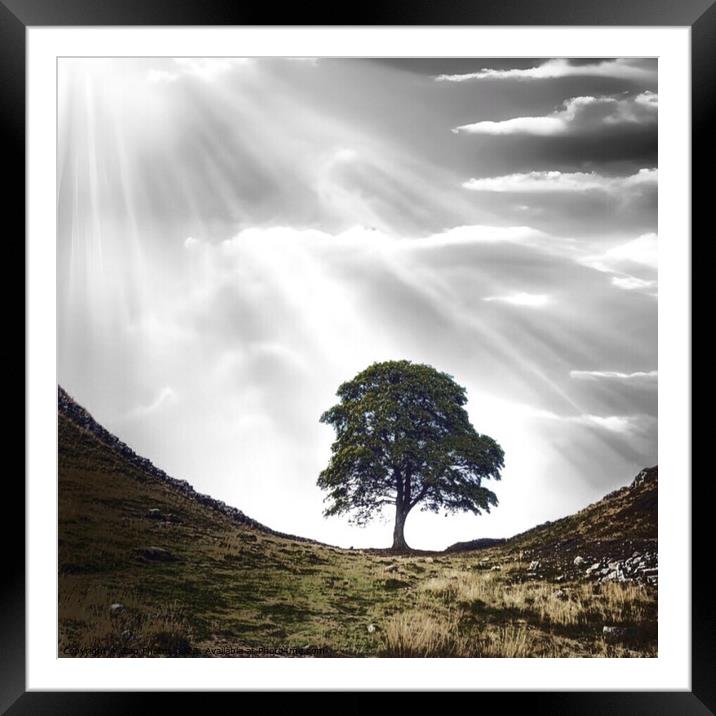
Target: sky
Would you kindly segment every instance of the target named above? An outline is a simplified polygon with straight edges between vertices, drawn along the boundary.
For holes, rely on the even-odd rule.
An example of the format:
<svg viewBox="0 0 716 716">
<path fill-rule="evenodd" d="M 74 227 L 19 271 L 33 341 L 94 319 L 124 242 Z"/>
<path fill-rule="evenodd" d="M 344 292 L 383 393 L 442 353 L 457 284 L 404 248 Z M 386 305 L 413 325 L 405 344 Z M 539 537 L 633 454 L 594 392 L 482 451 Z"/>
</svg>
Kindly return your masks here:
<svg viewBox="0 0 716 716">
<path fill-rule="evenodd" d="M 392 510 L 362 529 L 341 517 L 323 518 L 324 496 L 315 482 L 328 461 L 334 432 L 319 416 L 335 403 L 338 386 L 375 361 L 408 359 L 448 373 L 467 390 L 469 416 L 477 431 L 497 439 L 506 454 L 502 480 L 488 483 L 500 502 L 489 514 L 436 515 L 415 509 L 406 520 L 406 541 L 415 548 L 434 549 L 478 537 L 505 537 L 576 511 L 630 481 L 642 467 L 657 464 L 657 63 L 650 59 L 591 59 L 87 58 L 59 60 L 57 266 L 58 382 L 108 429 L 164 470 L 276 529 L 346 547 L 389 546 L 392 535 Z"/>
</svg>

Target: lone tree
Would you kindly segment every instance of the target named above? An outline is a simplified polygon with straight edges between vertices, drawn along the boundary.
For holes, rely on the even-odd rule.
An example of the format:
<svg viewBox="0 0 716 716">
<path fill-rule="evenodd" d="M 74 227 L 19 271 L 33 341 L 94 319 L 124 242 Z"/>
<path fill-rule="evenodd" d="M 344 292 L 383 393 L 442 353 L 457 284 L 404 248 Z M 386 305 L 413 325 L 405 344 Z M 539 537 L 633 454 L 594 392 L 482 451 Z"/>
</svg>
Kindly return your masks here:
<svg viewBox="0 0 716 716">
<path fill-rule="evenodd" d="M 325 412 L 319 420 L 333 426 L 337 433 L 328 467 L 319 474 L 318 486 L 327 491 L 325 516 L 352 513 L 351 522 L 364 525 L 386 505 L 395 505 L 395 522 L 392 549 L 403 552 L 409 549 L 404 537 L 404 525 L 409 512 L 420 503 L 422 510 L 451 512 L 468 511 L 478 514 L 498 503 L 495 494 L 481 484 L 486 479 L 500 479 L 500 471 L 504 464 L 504 453 L 496 441 L 475 431 L 463 406 L 467 401 L 465 390 L 449 375 L 427 365 L 402 360 L 375 363 L 341 386 L 337 392 L 340 402 Z"/>
</svg>

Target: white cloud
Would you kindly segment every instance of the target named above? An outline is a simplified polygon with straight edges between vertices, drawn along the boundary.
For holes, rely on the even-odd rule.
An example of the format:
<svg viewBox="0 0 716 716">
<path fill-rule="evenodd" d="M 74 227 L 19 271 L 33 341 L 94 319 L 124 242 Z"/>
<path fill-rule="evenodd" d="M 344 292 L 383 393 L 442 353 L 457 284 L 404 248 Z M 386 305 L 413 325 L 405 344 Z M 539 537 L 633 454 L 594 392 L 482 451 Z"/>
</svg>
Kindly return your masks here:
<svg viewBox="0 0 716 716">
<path fill-rule="evenodd" d="M 576 415 L 560 415 L 551 411 L 533 408 L 527 408 L 527 412 L 534 417 L 589 427 L 598 428 L 612 433 L 616 433 L 621 435 L 638 436 L 642 435 L 656 424 L 656 417 L 642 414 L 632 415 L 617 415 L 601 416 L 588 413 Z"/>
<path fill-rule="evenodd" d="M 651 125 L 656 123 L 658 104 L 658 96 L 649 90 L 634 96 L 587 96 L 575 97 L 565 101 L 561 108 L 545 116 L 518 117 L 499 121 L 483 121 L 459 126 L 451 130 L 455 133 L 462 133 L 492 135 L 512 135 L 557 136 L 583 132 L 611 126 L 620 126 L 632 124 Z"/>
<path fill-rule="evenodd" d="M 182 76 L 191 76 L 206 81 L 213 81 L 218 76 L 227 72 L 236 66 L 249 63 L 251 58 L 174 58 L 175 72 L 161 69 L 150 69 L 147 74 L 147 81 L 152 83 L 173 82 Z"/>
<path fill-rule="evenodd" d="M 641 65 L 630 59 L 610 59 L 588 64 L 575 65 L 564 59 L 551 59 L 538 66 L 529 68 L 516 68 L 505 70 L 500 70 L 485 68 L 477 72 L 460 74 L 442 74 L 435 77 L 435 81 L 461 82 L 473 80 L 515 79 L 520 80 L 529 80 L 552 79 L 577 76 L 582 77 L 607 77 L 631 80 L 652 80 L 656 78 L 656 67 Z"/>
<path fill-rule="evenodd" d="M 359 154 L 354 149 L 348 148 L 342 148 L 335 151 L 334 157 L 333 157 L 335 161 L 344 162 L 349 162 L 355 160 Z"/>
<path fill-rule="evenodd" d="M 637 290 L 652 289 L 656 288 L 657 284 L 656 280 L 648 280 L 642 279 L 632 276 L 614 276 L 611 280 L 613 285 L 619 289 L 632 291 Z"/>
<path fill-rule="evenodd" d="M 170 386 L 165 386 L 160 391 L 156 398 L 150 403 L 146 405 L 140 405 L 130 412 L 130 417 L 141 417 L 155 412 L 167 403 L 175 401 L 177 396 L 174 390 Z"/>
<path fill-rule="evenodd" d="M 657 235 L 653 233 L 648 233 L 630 241 L 611 248 L 601 254 L 589 256 L 581 260 L 582 263 L 600 271 L 618 273 L 629 267 L 638 266 L 657 270 Z M 616 283 L 620 288 L 630 287 L 635 288 L 640 287 L 631 280 L 635 277 L 628 276 L 623 279 L 621 287 Z"/>
<path fill-rule="evenodd" d="M 538 136 L 549 136 L 566 133 L 566 122 L 561 115 L 542 117 L 522 117 L 499 121 L 483 121 L 454 128 L 451 132 L 456 133 L 463 132 L 473 134 L 504 135 L 517 134 L 528 134 Z"/>
<path fill-rule="evenodd" d="M 641 169 L 637 174 L 621 177 L 609 177 L 593 173 L 578 172 L 568 173 L 557 171 L 537 171 L 477 179 L 473 178 L 462 184 L 464 188 L 475 191 L 500 193 L 509 192 L 532 193 L 573 192 L 599 191 L 610 193 L 618 193 L 631 189 L 646 186 L 657 186 L 657 169 Z"/>
<path fill-rule="evenodd" d="M 306 65 L 313 66 L 317 66 L 319 62 L 319 57 L 301 56 L 297 56 L 295 57 L 288 57 L 286 58 L 288 61 L 301 62 L 305 63 Z"/>
<path fill-rule="evenodd" d="M 574 370 L 570 371 L 570 378 L 591 380 L 606 379 L 624 381 L 631 381 L 635 380 L 642 381 L 647 380 L 649 381 L 657 379 L 659 373 L 655 370 L 649 371 L 640 371 L 628 373 L 616 371 L 591 371 Z"/>
<path fill-rule="evenodd" d="M 547 238 L 547 235 L 543 232 L 528 226 L 508 226 L 468 225 L 464 226 L 454 227 L 443 232 L 418 239 L 410 240 L 411 244 L 417 248 L 426 247 L 431 248 L 452 245 L 479 243 L 503 243 L 530 244 L 538 240 Z"/>
<path fill-rule="evenodd" d="M 524 306 L 532 308 L 540 308 L 546 305 L 550 302 L 549 296 L 542 294 L 531 294 L 522 292 L 510 295 L 502 296 L 496 296 L 484 297 L 484 301 L 492 302 L 494 301 L 507 303 L 513 305 Z"/>
</svg>

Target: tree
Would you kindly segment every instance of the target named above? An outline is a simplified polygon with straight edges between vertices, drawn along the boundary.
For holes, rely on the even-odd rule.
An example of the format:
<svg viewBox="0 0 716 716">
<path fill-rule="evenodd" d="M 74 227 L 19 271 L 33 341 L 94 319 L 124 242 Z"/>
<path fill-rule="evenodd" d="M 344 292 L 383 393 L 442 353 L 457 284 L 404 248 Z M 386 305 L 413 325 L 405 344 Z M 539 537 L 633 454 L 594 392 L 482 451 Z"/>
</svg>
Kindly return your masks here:
<svg viewBox="0 0 716 716">
<path fill-rule="evenodd" d="M 395 505 L 395 522 L 392 548 L 398 551 L 408 551 L 404 536 L 405 521 L 411 510 L 420 503 L 422 510 L 451 512 L 468 511 L 478 515 L 498 504 L 495 494 L 482 485 L 483 479 L 501 479 L 500 471 L 504 464 L 504 453 L 496 441 L 475 431 L 464 407 L 467 401 L 465 389 L 457 384 L 451 376 L 428 365 L 403 360 L 375 363 L 338 388 L 337 395 L 341 400 L 321 416 L 320 421 L 332 426 L 337 431 L 329 464 L 320 474 L 317 485 L 327 491 L 325 516 L 350 513 L 352 523 L 364 525 L 387 505 Z"/>
</svg>

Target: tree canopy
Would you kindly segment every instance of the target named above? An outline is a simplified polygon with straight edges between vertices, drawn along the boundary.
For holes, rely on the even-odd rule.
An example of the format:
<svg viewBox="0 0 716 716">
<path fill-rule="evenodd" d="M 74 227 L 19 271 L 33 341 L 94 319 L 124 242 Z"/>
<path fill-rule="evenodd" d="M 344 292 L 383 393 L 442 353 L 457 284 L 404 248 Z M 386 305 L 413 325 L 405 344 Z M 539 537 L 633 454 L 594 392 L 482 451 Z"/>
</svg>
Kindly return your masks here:
<svg viewBox="0 0 716 716">
<path fill-rule="evenodd" d="M 453 512 L 468 511 L 478 515 L 498 504 L 496 495 L 481 484 L 488 479 L 499 480 L 504 463 L 504 452 L 493 438 L 475 432 L 464 406 L 467 402 L 466 391 L 451 376 L 428 365 L 401 360 L 375 363 L 339 387 L 337 394 L 340 400 L 320 417 L 321 422 L 331 425 L 337 431 L 329 464 L 320 474 L 317 485 L 327 491 L 325 516 L 349 514 L 352 522 L 364 525 L 386 506 L 395 505 L 394 550 L 406 550 L 404 527 L 406 516 L 418 504 L 422 510 Z"/>
</svg>

